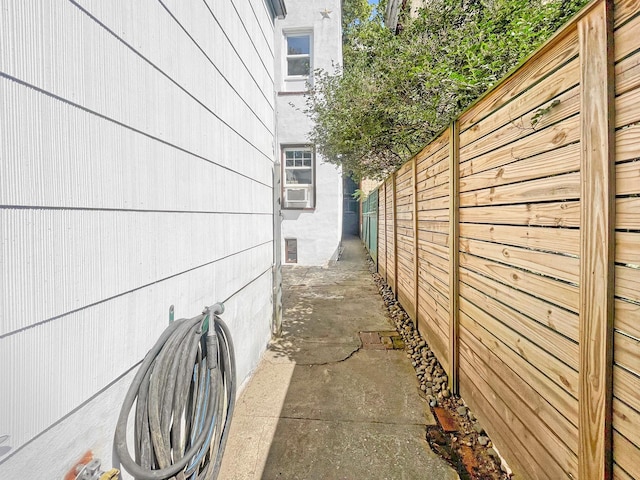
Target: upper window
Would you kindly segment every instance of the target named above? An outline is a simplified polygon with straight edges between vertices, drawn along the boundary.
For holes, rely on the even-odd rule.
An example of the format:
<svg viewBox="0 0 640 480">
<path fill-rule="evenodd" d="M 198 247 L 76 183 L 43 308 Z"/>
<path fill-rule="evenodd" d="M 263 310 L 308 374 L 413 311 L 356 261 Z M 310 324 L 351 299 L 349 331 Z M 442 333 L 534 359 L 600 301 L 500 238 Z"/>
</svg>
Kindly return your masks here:
<svg viewBox="0 0 640 480">
<path fill-rule="evenodd" d="M 311 72 L 311 36 L 307 34 L 286 35 L 287 50 L 286 61 L 287 77 L 308 77 Z"/>
<path fill-rule="evenodd" d="M 311 147 L 292 147 L 283 149 L 283 154 L 284 158 L 283 165 L 284 174 L 283 191 L 284 196 L 283 203 L 284 208 L 314 208 L 314 176 L 313 153 Z"/>
</svg>

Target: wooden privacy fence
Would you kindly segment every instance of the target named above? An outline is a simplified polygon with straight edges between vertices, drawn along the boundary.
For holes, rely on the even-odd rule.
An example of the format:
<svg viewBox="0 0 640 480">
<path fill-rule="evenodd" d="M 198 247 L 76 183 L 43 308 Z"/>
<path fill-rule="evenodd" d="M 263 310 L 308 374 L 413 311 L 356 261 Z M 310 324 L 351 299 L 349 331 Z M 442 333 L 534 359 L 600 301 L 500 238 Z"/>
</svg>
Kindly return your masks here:
<svg viewBox="0 0 640 480">
<path fill-rule="evenodd" d="M 443 133 L 378 188 L 378 269 L 447 370 L 453 389 L 461 393 L 510 465 L 522 478 L 640 479 L 640 15 L 640 1 L 621 0 L 614 4 L 601 0 L 588 5 L 580 15 L 529 58 L 527 62 L 465 112 Z"/>
</svg>

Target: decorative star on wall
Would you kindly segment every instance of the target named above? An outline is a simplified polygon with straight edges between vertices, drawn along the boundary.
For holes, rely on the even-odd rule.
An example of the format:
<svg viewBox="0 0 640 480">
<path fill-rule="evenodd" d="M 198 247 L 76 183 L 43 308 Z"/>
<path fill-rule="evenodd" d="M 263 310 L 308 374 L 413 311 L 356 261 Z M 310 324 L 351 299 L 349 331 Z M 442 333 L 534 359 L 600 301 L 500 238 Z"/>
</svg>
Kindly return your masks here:
<svg viewBox="0 0 640 480">
<path fill-rule="evenodd" d="M 320 12 L 323 18 L 330 18 L 330 13 L 332 13 L 332 11 L 326 8 Z"/>
</svg>

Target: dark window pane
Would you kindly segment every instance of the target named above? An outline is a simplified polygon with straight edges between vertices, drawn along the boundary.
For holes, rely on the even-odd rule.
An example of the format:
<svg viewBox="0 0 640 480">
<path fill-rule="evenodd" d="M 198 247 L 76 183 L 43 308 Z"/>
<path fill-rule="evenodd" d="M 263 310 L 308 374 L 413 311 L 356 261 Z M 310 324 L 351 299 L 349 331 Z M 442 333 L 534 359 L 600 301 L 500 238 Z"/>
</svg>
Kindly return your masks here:
<svg viewBox="0 0 640 480">
<path fill-rule="evenodd" d="M 288 36 L 287 39 L 287 53 L 290 55 L 310 54 L 310 36 Z"/>
<path fill-rule="evenodd" d="M 310 71 L 310 62 L 308 58 L 290 58 L 286 60 L 288 65 L 287 74 L 290 76 L 308 76 Z"/>
<path fill-rule="evenodd" d="M 295 170 L 286 170 L 286 180 L 287 184 L 291 185 L 300 184 L 310 185 L 312 182 L 312 169 L 297 169 Z"/>
</svg>

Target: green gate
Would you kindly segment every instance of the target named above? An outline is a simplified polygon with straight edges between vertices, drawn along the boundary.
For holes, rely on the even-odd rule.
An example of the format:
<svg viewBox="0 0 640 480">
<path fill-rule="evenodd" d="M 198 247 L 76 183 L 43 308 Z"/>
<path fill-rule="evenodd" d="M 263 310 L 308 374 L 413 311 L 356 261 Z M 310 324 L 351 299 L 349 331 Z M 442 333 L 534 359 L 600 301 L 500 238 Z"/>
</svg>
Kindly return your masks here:
<svg viewBox="0 0 640 480">
<path fill-rule="evenodd" d="M 378 229 L 378 189 L 377 189 L 369 193 L 368 197 L 362 202 L 362 239 L 371 257 L 377 266 L 377 251 Z"/>
</svg>

